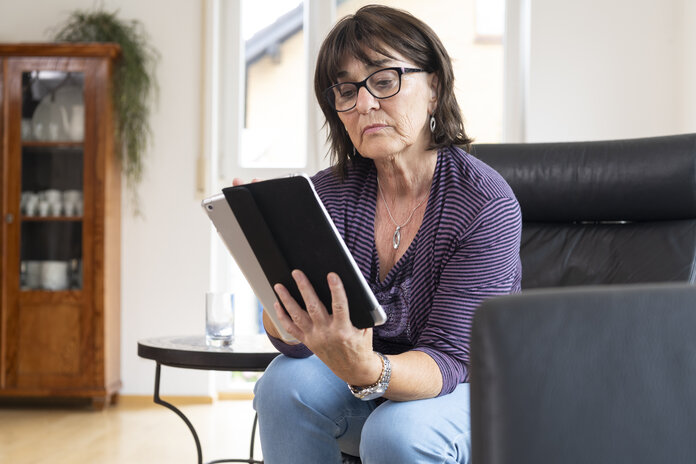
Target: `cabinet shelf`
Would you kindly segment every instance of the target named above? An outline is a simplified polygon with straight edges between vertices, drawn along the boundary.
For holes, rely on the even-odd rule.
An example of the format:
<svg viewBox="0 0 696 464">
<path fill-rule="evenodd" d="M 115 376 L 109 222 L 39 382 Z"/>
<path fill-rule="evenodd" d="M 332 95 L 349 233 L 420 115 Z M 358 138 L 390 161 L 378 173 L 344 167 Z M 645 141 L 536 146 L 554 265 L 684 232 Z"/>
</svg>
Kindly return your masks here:
<svg viewBox="0 0 696 464">
<path fill-rule="evenodd" d="M 81 141 L 77 142 L 73 141 L 22 141 L 22 147 L 35 147 L 39 148 L 43 147 L 48 148 L 83 148 L 83 142 Z"/>
<path fill-rule="evenodd" d="M 22 216 L 21 220 L 25 222 L 79 222 L 83 220 L 83 216 Z"/>
<path fill-rule="evenodd" d="M 78 303 L 83 299 L 83 289 L 77 289 L 53 290 L 22 288 L 21 290 L 20 302 L 24 304 L 44 304 L 63 303 L 67 302 Z"/>
</svg>

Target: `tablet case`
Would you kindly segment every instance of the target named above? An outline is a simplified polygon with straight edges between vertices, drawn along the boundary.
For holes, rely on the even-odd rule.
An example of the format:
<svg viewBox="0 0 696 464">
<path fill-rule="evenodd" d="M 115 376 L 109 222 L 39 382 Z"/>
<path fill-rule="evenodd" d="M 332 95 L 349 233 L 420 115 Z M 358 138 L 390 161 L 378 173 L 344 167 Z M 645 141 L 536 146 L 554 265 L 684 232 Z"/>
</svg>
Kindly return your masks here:
<svg viewBox="0 0 696 464">
<path fill-rule="evenodd" d="M 356 328 L 366 328 L 384 323 L 386 319 L 385 313 L 372 293 L 315 191 L 310 179 L 304 175 L 269 180 L 223 189 L 223 193 L 259 263 L 270 285 L 281 283 L 287 288 L 295 300 L 302 306 L 304 301 L 291 276 L 291 270 L 300 269 L 305 273 L 326 309 L 331 313 L 331 296 L 326 277 L 329 272 L 335 272 L 341 277 L 348 299 L 351 321 Z"/>
</svg>

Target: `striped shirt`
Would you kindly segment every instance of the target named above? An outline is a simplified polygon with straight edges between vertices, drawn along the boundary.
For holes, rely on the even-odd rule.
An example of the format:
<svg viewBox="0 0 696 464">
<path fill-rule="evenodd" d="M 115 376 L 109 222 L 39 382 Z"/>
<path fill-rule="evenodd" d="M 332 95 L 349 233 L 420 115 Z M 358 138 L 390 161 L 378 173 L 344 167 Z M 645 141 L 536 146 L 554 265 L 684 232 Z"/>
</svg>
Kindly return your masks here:
<svg viewBox="0 0 696 464">
<path fill-rule="evenodd" d="M 345 179 L 341 181 L 331 169 L 323 170 L 312 177 L 316 190 L 375 295 L 387 314 L 387 322 L 373 330 L 373 345 L 375 350 L 387 354 L 397 354 L 410 350 L 422 351 L 433 358 L 441 370 L 443 383 L 440 395 L 453 391 L 457 384 L 468 381 L 469 349 L 474 311 L 484 298 L 520 291 L 521 271 L 519 252 L 521 229 L 521 213 L 513 192 L 500 175 L 487 165 L 458 148 L 452 147 L 440 150 L 422 224 L 411 244 L 383 281 L 379 281 L 379 263 L 374 237 L 374 224 L 377 196 L 377 171 L 372 160 L 364 159 L 352 163 Z M 289 346 L 273 340 L 282 353 L 297 357 L 311 355 L 303 346 Z"/>
</svg>

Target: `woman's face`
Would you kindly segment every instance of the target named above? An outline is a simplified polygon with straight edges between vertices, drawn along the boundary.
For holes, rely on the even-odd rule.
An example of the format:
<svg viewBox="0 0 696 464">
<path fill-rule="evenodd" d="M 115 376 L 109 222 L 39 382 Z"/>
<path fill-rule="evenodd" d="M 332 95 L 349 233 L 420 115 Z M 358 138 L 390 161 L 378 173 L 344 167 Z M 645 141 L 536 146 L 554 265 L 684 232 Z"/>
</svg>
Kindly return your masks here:
<svg viewBox="0 0 696 464">
<path fill-rule="evenodd" d="M 392 159 L 401 154 L 413 152 L 419 154 L 426 150 L 430 142 L 429 117 L 435 110 L 437 101 L 437 79 L 434 73 L 406 73 L 401 76 L 401 89 L 396 95 L 385 99 L 378 99 L 371 95 L 364 86 L 359 89 L 356 106 L 351 110 L 338 113 L 356 149 L 362 156 L 376 160 L 381 159 Z M 344 58 L 339 75 L 338 82 L 359 82 L 375 71 L 389 67 L 418 68 L 415 64 L 395 52 L 391 53 L 395 58 L 389 58 L 372 51 L 370 58 L 375 62 L 376 66 L 366 64 L 353 57 Z"/>
</svg>

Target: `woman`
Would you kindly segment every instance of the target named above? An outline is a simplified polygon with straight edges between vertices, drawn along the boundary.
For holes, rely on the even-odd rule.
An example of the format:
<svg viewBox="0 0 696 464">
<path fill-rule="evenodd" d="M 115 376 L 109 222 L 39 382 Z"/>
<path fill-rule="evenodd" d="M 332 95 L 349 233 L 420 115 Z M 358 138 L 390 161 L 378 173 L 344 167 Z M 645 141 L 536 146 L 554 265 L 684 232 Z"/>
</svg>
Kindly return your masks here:
<svg viewBox="0 0 696 464">
<path fill-rule="evenodd" d="M 284 356 L 277 357 L 257 384 L 255 400 L 264 457 L 266 463 L 341 463 L 341 451 L 361 458 L 363 463 L 470 462 L 468 376 L 469 342 L 473 312 L 483 298 L 519 291 L 521 275 L 519 252 L 521 221 L 519 208 L 511 190 L 497 173 L 462 150 L 469 144 L 453 91 L 452 62 L 432 29 L 406 12 L 372 4 L 341 20 L 327 36 L 319 53 L 315 76 L 315 91 L 329 127 L 334 167 L 313 176 L 316 189 L 369 284 L 389 317 L 385 325 L 359 331 L 350 324 L 346 297 L 339 276 L 330 273 L 326 279 L 332 295 L 332 315 L 326 311 L 301 271 L 292 272 L 305 302 L 295 302 L 282 285 L 274 287 L 288 312 L 274 308 L 284 328 L 302 343 L 293 346 L 283 342 L 268 318 L 264 324 L 271 339 Z"/>
</svg>

